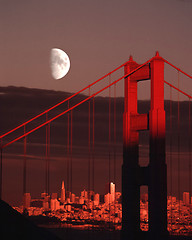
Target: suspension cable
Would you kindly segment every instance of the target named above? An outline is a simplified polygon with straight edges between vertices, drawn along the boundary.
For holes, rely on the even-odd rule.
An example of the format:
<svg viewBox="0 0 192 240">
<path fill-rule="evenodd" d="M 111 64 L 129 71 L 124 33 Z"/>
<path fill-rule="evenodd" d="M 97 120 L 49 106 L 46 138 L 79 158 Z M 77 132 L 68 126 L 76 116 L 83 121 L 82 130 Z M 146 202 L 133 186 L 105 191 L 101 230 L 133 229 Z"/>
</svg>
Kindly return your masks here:
<svg viewBox="0 0 192 240">
<path fill-rule="evenodd" d="M 111 168 L 111 87 L 109 87 L 109 111 L 108 109 L 109 113 L 109 117 L 108 115 L 109 120 L 107 121 L 109 121 L 108 124 L 108 162 L 109 160 L 108 164 L 109 176 L 108 174 L 109 178 L 109 184 L 111 180 L 111 170 L 110 172 Z M 111 83 L 111 77 L 109 74 L 109 86 Z"/>
<path fill-rule="evenodd" d="M 92 122 L 92 187 L 94 193 L 95 185 L 95 175 L 94 177 L 95 173 L 94 175 L 95 159 L 95 99 L 93 96 L 93 108 L 92 112 L 93 110 L 92 115 L 93 113 L 92 119 L 93 117 Z"/>
<path fill-rule="evenodd" d="M 72 179 L 73 181 L 72 174 L 72 159 L 73 161 L 72 157 L 73 145 L 73 136 L 72 138 L 73 134 L 73 113 L 71 110 L 71 127 L 70 131 L 71 129 L 70 134 L 70 184 L 71 198 L 72 196 Z"/>
<path fill-rule="evenodd" d="M 180 72 L 186 76 L 192 79 L 192 76 L 191 76 L 180 69 L 175 66 L 169 62 L 167 60 L 163 59 L 165 63 L 166 63 L 177 70 L 179 72 Z"/>
<path fill-rule="evenodd" d="M 113 153 L 114 161 L 114 170 L 113 168 L 114 172 L 114 183 L 116 186 L 116 84 L 114 84 L 114 100 L 113 102 L 114 106 L 114 110 L 113 108 L 114 112 L 113 117 L 114 118 L 113 122 L 114 120 L 113 129 L 114 133 L 113 134 L 113 149 L 114 153 L 113 151 L 114 155 Z M 115 187 L 114 206 L 114 212 L 115 214 L 117 209 L 116 202 L 116 189 Z M 114 227 L 115 225 L 115 217 L 114 215 L 113 222 Z M 114 239 L 115 239 L 117 235 L 115 236 L 114 234 Z"/>
<path fill-rule="evenodd" d="M 48 159 L 48 167 L 47 165 L 48 169 L 48 180 L 47 178 L 48 186 L 48 196 L 50 193 L 50 124 L 49 122 L 47 128 L 48 126 L 48 157 L 47 155 Z"/>
<path fill-rule="evenodd" d="M 84 99 L 78 103 L 72 106 L 71 108 L 64 111 L 52 118 L 48 120 L 48 121 L 41 124 L 29 131 L 24 135 L 24 134 L 7 143 L 2 146 L 4 148 L 8 146 L 22 138 L 26 135 L 28 135 L 44 126 L 60 117 L 73 109 L 86 102 L 90 99 L 94 97 L 102 92 L 111 86 L 120 81 L 126 77 L 130 76 L 143 67 L 150 62 L 150 60 L 141 65 L 139 67 L 127 74 L 126 74 L 118 79 L 114 81 L 114 82 L 107 86 L 101 89 L 90 96 Z M 4 137 L 5 135 L 1 135 L 0 138 Z M 7 134 L 11 133 L 10 132 L 6 134 L 7 136 Z"/>
<path fill-rule="evenodd" d="M 45 138 L 46 144 L 45 142 L 46 146 L 45 145 L 46 149 L 44 150 L 46 150 L 45 155 L 45 186 L 46 194 L 48 194 L 48 189 L 47 180 L 48 176 L 47 167 L 47 157 L 48 149 L 47 142 L 48 136 L 47 138 L 48 134 L 48 131 L 47 126 L 46 124 L 46 140 Z M 46 118 L 47 120 L 47 116 L 46 114 Z"/>
<path fill-rule="evenodd" d="M 170 229 L 172 233 L 172 211 L 173 205 L 172 196 L 173 198 L 172 193 L 173 193 L 172 190 L 172 87 L 170 87 L 170 187 L 171 203 L 171 229 Z"/>
<path fill-rule="evenodd" d="M 50 173 L 49 168 L 50 168 L 49 163 L 50 165 L 49 161 L 50 163 L 50 124 L 49 122 L 46 126 L 46 167 L 45 165 L 46 171 L 45 169 L 46 173 L 46 177 L 45 175 L 46 181 L 45 179 L 46 183 L 46 192 L 49 196 L 49 179 L 50 175 L 49 177 Z M 48 120 L 48 114 L 46 114 L 46 123 Z"/>
<path fill-rule="evenodd" d="M 87 195 L 88 199 L 88 206 L 89 206 L 91 199 L 91 188 L 90 190 L 91 186 L 91 153 L 92 155 L 91 148 L 91 100 L 89 100 L 88 103 L 88 191 Z M 88 235 L 90 239 L 90 225 L 88 225 Z M 89 217 L 90 220 L 91 213 L 90 211 L 88 215 Z M 90 88 L 89 86 L 89 91 L 88 96 L 90 96 Z"/>
<path fill-rule="evenodd" d="M 180 211 L 181 211 L 180 200 L 180 98 L 179 94 L 180 94 L 178 90 L 178 93 L 178 117 L 177 115 L 178 119 L 178 188 L 179 202 L 179 223 L 180 221 L 180 216 L 181 212 Z M 178 89 L 180 89 L 180 81 L 179 70 L 178 73 Z"/>
<path fill-rule="evenodd" d="M 59 106 L 64 103 L 68 101 L 73 98 L 79 94 L 83 92 L 92 86 L 98 83 L 107 77 L 111 74 L 112 74 L 120 69 L 126 65 L 128 61 L 124 63 L 116 68 L 112 71 L 108 73 L 103 76 L 79 91 L 72 95 L 60 102 L 53 106 L 36 116 L 27 121 L 13 129 L 6 133 L 0 136 L 0 138 L 2 138 L 13 132 L 27 124 L 38 118 Z M 152 58 L 148 60 L 148 61 L 141 65 L 133 71 L 132 70 L 131 74 L 135 72 L 143 67 L 147 64 L 152 60 Z"/>
<path fill-rule="evenodd" d="M 110 190 L 109 195 L 109 228 L 111 228 L 111 209 L 112 197 L 110 189 L 111 191 L 111 87 L 109 87 L 109 104 L 108 102 L 109 106 L 109 114 L 108 119 L 109 117 L 108 128 L 108 162 L 109 160 L 108 164 L 108 168 L 109 174 L 108 172 L 109 182 L 109 192 Z M 111 83 L 111 75 L 109 75 L 109 86 Z"/>
<path fill-rule="evenodd" d="M 178 91 L 176 92 L 179 92 L 186 96 L 187 97 L 191 99 L 192 99 L 192 96 L 186 93 L 173 85 L 164 80 L 164 83 L 176 90 Z"/>
<path fill-rule="evenodd" d="M 116 185 L 116 83 L 114 86 L 114 182 Z"/>
<path fill-rule="evenodd" d="M 84 99 L 80 102 L 71 107 L 71 108 L 64 111 L 52 118 L 47 122 L 45 122 L 41 124 L 29 131 L 24 135 L 22 135 L 18 137 L 13 140 L 2 146 L 2 148 L 4 148 L 13 143 L 14 142 L 15 142 L 22 138 L 26 135 L 28 135 L 46 125 L 50 122 L 54 121 L 55 120 L 69 111 L 77 107 L 90 99 L 94 97 L 108 88 L 118 82 L 125 78 L 130 76 L 146 65 L 151 61 L 151 59 L 149 60 L 135 69 L 116 80 L 114 82 L 107 86 L 101 89 L 85 99 Z M 15 128 L 8 132 L 0 136 L 0 138 L 2 138 L 6 136 L 19 128 L 25 124 L 21 124 L 21 125 L 16 128 Z M 32 121 L 32 119 L 27 122 L 24 123 L 27 124 Z M 33 120 L 36 119 L 39 115 L 34 118 L 33 119 Z M 90 84 L 86 89 L 90 86 L 93 86 Z M 70 98 L 68 98 L 64 100 L 66 101 Z M 48 112 L 48 110 L 44 112 L 44 113 Z M 72 96 L 79 94 L 77 93 Z M 107 77 L 109 75 L 108 73 Z"/>
<path fill-rule="evenodd" d="M 26 135 L 24 138 L 24 143 L 23 141 L 24 147 L 23 152 L 24 150 L 23 158 L 24 156 L 23 161 L 23 190 L 24 204 L 24 209 L 26 206 L 25 207 L 26 201 L 25 203 L 26 199 L 25 201 L 26 186 L 26 141 L 27 143 L 26 139 Z M 24 135 L 26 131 L 26 126 L 24 124 Z"/>
<path fill-rule="evenodd" d="M 90 130 L 91 126 L 91 104 L 89 99 L 88 104 L 88 149 L 89 153 L 88 160 L 88 201 L 90 201 L 90 190 L 91 174 L 91 128 Z M 89 97 L 90 95 L 90 87 L 89 89 Z"/>
<path fill-rule="evenodd" d="M 26 195 L 26 137 L 25 135 L 23 142 L 23 214 L 25 215 L 27 212 Z M 26 125 L 24 125 L 24 135 L 26 131 Z"/>
<path fill-rule="evenodd" d="M 70 126 L 70 116 L 68 111 L 67 116 L 67 189 L 68 197 L 67 195 L 68 199 L 70 197 L 69 192 L 70 192 L 69 185 L 69 161 L 70 163 L 69 158 L 70 158 L 69 155 L 69 151 L 70 153 L 69 148 L 70 140 L 70 136 L 69 132 L 70 134 L 70 128 L 69 130 Z M 68 110 L 69 108 L 69 100 L 68 102 Z"/>
</svg>

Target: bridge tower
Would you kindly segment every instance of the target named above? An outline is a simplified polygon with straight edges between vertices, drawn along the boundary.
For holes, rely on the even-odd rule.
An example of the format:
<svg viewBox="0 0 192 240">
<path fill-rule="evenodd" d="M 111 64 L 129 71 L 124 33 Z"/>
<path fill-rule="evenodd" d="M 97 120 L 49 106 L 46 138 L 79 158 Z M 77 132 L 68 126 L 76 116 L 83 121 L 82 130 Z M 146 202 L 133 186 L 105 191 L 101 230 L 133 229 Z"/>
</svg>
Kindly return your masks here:
<svg viewBox="0 0 192 240">
<path fill-rule="evenodd" d="M 122 222 L 122 240 L 132 239 L 140 239 L 144 233 L 140 228 L 140 187 L 144 185 L 148 186 L 148 190 L 149 200 L 148 204 L 149 218 L 149 230 L 145 235 L 147 239 L 164 239 L 168 236 L 167 225 L 167 169 L 165 157 L 165 122 L 164 99 L 164 62 L 157 51 L 156 55 L 148 65 L 146 65 L 130 76 L 125 78 L 124 89 L 124 105 L 123 128 L 123 154 L 122 177 L 122 207 L 123 211 Z M 151 78 L 151 103 L 149 113 L 143 114 L 139 114 L 137 108 L 137 83 L 140 81 L 147 80 Z M 149 131 L 149 163 L 147 167 L 141 167 L 139 164 L 139 131 Z M 125 74 L 129 73 L 140 66 L 130 57 L 129 61 L 124 68 Z"/>
</svg>

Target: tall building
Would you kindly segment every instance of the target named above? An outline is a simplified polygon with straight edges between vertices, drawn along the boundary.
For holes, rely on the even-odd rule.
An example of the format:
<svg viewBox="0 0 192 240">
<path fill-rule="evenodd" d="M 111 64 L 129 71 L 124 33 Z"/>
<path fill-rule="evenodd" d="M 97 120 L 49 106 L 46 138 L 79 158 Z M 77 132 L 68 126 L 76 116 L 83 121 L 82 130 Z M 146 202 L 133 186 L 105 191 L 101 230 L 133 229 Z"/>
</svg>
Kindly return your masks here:
<svg viewBox="0 0 192 240">
<path fill-rule="evenodd" d="M 23 200 L 23 205 L 24 209 L 26 209 L 30 207 L 31 200 L 31 196 L 30 193 L 24 193 Z"/>
<path fill-rule="evenodd" d="M 95 195 L 94 191 L 90 190 L 89 192 L 88 190 L 88 199 L 92 201 L 94 201 L 94 195 Z"/>
<path fill-rule="evenodd" d="M 142 196 L 140 198 L 143 203 L 146 203 L 148 200 L 148 193 L 144 193 L 140 195 Z"/>
<path fill-rule="evenodd" d="M 185 205 L 189 205 L 190 201 L 190 197 L 189 192 L 183 192 L 183 201 Z"/>
<path fill-rule="evenodd" d="M 110 204 L 111 202 L 111 195 L 112 194 L 109 193 L 105 194 L 104 199 L 105 204 Z"/>
<path fill-rule="evenodd" d="M 44 211 L 48 211 L 49 209 L 49 203 L 48 198 L 45 198 L 43 201 L 43 207 Z"/>
<path fill-rule="evenodd" d="M 53 199 L 57 199 L 57 193 L 52 193 L 51 198 Z"/>
<path fill-rule="evenodd" d="M 121 194 L 122 196 L 121 192 L 117 192 L 115 193 L 116 199 L 115 200 L 119 202 L 120 204 L 121 202 Z"/>
<path fill-rule="evenodd" d="M 88 192 L 84 189 L 85 190 L 81 191 L 81 197 L 85 199 L 83 200 L 87 200 L 88 198 Z"/>
<path fill-rule="evenodd" d="M 76 198 L 75 194 L 72 193 L 71 196 L 71 202 L 74 203 L 75 203 L 75 196 Z"/>
<path fill-rule="evenodd" d="M 108 183 L 107 182 L 105 189 L 105 194 L 106 192 L 105 197 L 105 203 L 110 203 L 115 202 L 116 198 L 115 188 L 115 184 L 112 182 Z"/>
<path fill-rule="evenodd" d="M 110 202 L 114 202 L 115 200 L 115 185 L 112 181 L 110 184 L 110 188 L 111 200 Z"/>
<path fill-rule="evenodd" d="M 100 201 L 100 196 L 97 192 L 94 197 L 94 205 L 97 205 L 95 206 L 99 205 Z"/>
<path fill-rule="evenodd" d="M 41 193 L 41 198 L 44 199 L 48 194 L 44 191 L 45 192 Z"/>
<path fill-rule="evenodd" d="M 51 211 L 55 211 L 59 209 L 60 209 L 60 202 L 55 198 L 56 199 L 51 199 L 50 204 Z"/>
<path fill-rule="evenodd" d="M 61 200 L 60 198 L 61 203 L 64 203 L 65 201 L 65 192 L 64 181 L 62 181 L 61 195 Z"/>
</svg>

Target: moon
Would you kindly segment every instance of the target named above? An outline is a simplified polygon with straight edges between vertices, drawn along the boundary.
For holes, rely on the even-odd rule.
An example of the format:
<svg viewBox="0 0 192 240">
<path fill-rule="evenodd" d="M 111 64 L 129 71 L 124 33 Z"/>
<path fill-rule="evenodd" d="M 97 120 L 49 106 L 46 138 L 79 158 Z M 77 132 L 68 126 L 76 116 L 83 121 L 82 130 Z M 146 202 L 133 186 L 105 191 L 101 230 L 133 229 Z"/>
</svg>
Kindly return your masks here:
<svg viewBox="0 0 192 240">
<path fill-rule="evenodd" d="M 70 66 L 70 61 L 68 56 L 63 50 L 56 48 L 52 48 L 51 51 L 50 58 L 51 68 L 51 72 L 54 79 L 57 80 L 62 78 L 68 73 Z"/>
</svg>

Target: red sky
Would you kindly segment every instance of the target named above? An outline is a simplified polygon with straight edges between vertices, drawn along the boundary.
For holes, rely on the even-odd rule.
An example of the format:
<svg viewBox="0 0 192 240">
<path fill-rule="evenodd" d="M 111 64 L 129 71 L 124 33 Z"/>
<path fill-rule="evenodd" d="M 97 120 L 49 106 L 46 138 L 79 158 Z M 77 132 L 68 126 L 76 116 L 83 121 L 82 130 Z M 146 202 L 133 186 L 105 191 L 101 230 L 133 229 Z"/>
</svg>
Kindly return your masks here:
<svg viewBox="0 0 192 240">
<path fill-rule="evenodd" d="M 21 0 L 17 1 L 11 0 L 2 0 L 0 4 L 0 27 L 1 31 L 0 46 L 1 59 L 0 62 L 0 76 L 1 86 L 23 86 L 35 88 L 59 90 L 74 92 L 89 84 L 106 73 L 110 72 L 114 67 L 118 66 L 128 60 L 130 54 L 132 54 L 137 62 L 142 63 L 155 55 L 155 50 L 159 50 L 160 55 L 182 69 L 192 76 L 192 0 L 169 0 L 165 1 L 157 0 L 136 0 L 132 1 L 128 0 L 77 0 L 64 1 L 58 0 L 35 0 L 31 1 Z M 49 59 L 50 51 L 54 46 L 65 50 L 71 59 L 71 69 L 67 76 L 62 80 L 57 81 L 53 80 L 50 72 Z M 141 99 L 146 97 L 146 90 L 144 87 L 140 92 Z M 185 89 L 192 89 L 188 81 L 185 85 Z"/>
</svg>

